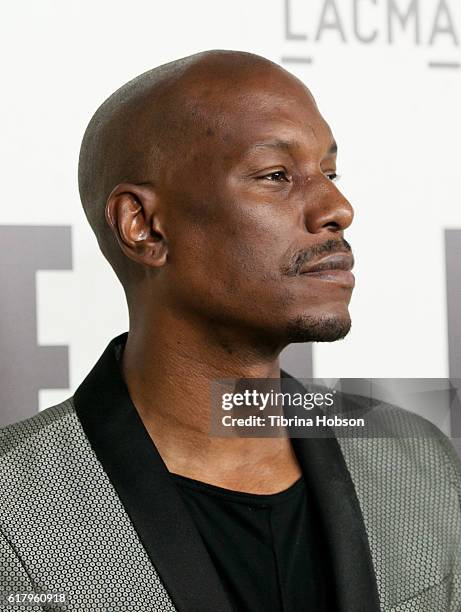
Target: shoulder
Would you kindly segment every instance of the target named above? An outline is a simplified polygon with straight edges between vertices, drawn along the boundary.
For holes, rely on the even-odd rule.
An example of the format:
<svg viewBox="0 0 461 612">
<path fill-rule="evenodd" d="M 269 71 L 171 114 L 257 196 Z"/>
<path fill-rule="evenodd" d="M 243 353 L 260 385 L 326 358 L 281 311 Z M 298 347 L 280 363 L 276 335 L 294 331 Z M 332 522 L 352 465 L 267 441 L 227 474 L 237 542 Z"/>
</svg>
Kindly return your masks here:
<svg viewBox="0 0 461 612">
<path fill-rule="evenodd" d="M 367 432 L 364 436 L 339 437 L 338 440 L 350 472 L 358 489 L 377 492 L 379 489 L 388 494 L 398 489 L 410 491 L 429 494 L 435 507 L 438 501 L 434 495 L 435 491 L 449 495 L 459 508 L 461 504 L 461 461 L 450 439 L 435 425 L 424 417 L 391 404 L 381 402 L 368 411 Z M 442 494 L 438 500 L 447 499 Z"/>
<path fill-rule="evenodd" d="M 461 498 L 461 461 L 450 440 L 439 428 L 427 419 L 415 413 L 388 402 L 364 394 L 352 393 L 335 389 L 335 400 L 332 406 L 321 410 L 328 416 L 337 416 L 355 419 L 363 418 L 364 426 L 359 429 L 352 427 L 341 428 L 333 427 L 334 433 L 338 440 L 349 468 L 360 478 L 373 472 L 373 466 L 380 469 L 386 469 L 388 473 L 401 468 L 410 476 L 415 473 L 428 477 L 443 474 L 459 490 Z M 310 383 L 304 387 L 304 382 L 293 377 L 282 370 L 281 375 L 290 389 L 301 392 L 307 389 L 323 392 L 332 390 L 323 385 Z M 365 391 L 369 390 L 369 381 L 358 380 L 354 387 L 361 388 L 361 382 L 365 383 Z"/>
<path fill-rule="evenodd" d="M 69 528 L 68 514 L 65 508 L 79 508 L 79 512 L 90 515 L 94 504 L 112 508 L 119 505 L 112 486 L 86 436 L 74 407 L 73 400 L 69 399 L 59 404 L 48 408 L 31 418 L 0 429 L 0 500 L 0 531 L 4 530 L 12 540 L 18 525 L 28 524 L 27 533 L 31 525 L 50 532 L 57 526 L 65 530 Z"/>
<path fill-rule="evenodd" d="M 74 408 L 73 399 L 69 398 L 64 402 L 48 408 L 30 418 L 7 426 L 0 429 L 0 489 L 6 494 L 20 486 L 30 489 L 43 487 L 46 482 L 50 483 L 63 477 L 71 480 L 94 464 L 94 454 L 87 439 Z"/>
<path fill-rule="evenodd" d="M 69 398 L 63 402 L 44 410 L 32 417 L 0 428 L 0 461 L 5 460 L 12 454 L 21 454 L 33 449 L 39 454 L 44 452 L 48 448 L 58 443 L 72 431 L 78 429 L 78 419 L 74 409 L 73 399 Z"/>
</svg>

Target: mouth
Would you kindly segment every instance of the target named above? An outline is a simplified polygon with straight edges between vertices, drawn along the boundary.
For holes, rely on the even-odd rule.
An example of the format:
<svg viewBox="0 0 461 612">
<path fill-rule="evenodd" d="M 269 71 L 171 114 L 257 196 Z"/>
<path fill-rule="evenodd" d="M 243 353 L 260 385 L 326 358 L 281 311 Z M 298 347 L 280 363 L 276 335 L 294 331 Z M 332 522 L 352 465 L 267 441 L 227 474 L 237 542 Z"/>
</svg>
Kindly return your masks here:
<svg viewBox="0 0 461 612">
<path fill-rule="evenodd" d="M 353 288 L 355 284 L 355 278 L 351 271 L 354 264 L 354 259 L 352 253 L 348 252 L 343 252 L 330 255 L 310 264 L 301 270 L 300 275 L 328 282 L 339 284 L 345 287 Z"/>
</svg>

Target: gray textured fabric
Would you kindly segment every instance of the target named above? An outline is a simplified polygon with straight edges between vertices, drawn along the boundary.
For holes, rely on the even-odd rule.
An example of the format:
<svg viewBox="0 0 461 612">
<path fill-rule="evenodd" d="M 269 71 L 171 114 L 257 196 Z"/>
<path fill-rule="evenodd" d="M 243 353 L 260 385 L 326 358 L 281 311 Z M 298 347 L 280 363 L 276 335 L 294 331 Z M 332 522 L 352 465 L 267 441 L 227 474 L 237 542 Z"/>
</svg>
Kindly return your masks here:
<svg viewBox="0 0 461 612">
<path fill-rule="evenodd" d="M 382 610 L 389 612 L 459 612 L 461 608 L 461 464 L 448 439 L 431 423 L 406 411 L 386 405 L 376 412 L 381 430 L 387 437 L 370 439 L 338 438 L 357 493 L 364 518 L 373 559 Z"/>
<path fill-rule="evenodd" d="M 174 607 L 147 555 L 113 487 L 91 448 L 74 410 L 71 399 L 28 420 L 0 429 L 0 592 L 67 593 L 67 603 L 52 609 L 71 611 L 101 610 L 109 612 L 174 611 Z M 373 439 L 341 439 L 340 443 L 358 495 L 368 533 L 383 612 L 461 612 L 461 515 L 460 511 L 461 477 L 460 463 L 446 438 L 424 420 L 411 416 L 410 421 L 416 434 L 413 438 Z M 46 606 L 34 608 L 3 603 L 1 610 L 47 610 Z"/>
<path fill-rule="evenodd" d="M 72 401 L 68 400 L 27 420 L 0 430 L 0 591 L 4 597 L 9 592 L 66 593 L 67 602 L 51 609 L 84 612 L 94 610 L 109 612 L 171 612 L 175 609 L 147 555 L 118 497 L 89 444 L 74 411 Z M 47 610 L 46 606 L 29 607 L 8 604 L 3 600 L 0 610 Z"/>
</svg>

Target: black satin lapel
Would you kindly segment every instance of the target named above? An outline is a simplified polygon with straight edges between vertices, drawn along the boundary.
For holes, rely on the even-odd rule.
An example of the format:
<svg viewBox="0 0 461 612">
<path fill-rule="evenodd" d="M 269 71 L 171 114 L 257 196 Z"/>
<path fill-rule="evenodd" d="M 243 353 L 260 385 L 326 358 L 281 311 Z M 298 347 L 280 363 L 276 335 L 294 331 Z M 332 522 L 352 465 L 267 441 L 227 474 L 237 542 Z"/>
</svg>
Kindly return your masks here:
<svg viewBox="0 0 461 612">
<path fill-rule="evenodd" d="M 179 612 L 203 612 L 207 610 L 230 612 L 231 607 L 215 569 L 196 528 L 165 465 L 147 432 L 130 398 L 115 356 L 114 347 L 126 341 L 126 333 L 111 342 L 91 372 L 77 390 L 74 396 L 76 411 L 86 435 L 99 460 L 112 483 L 138 535 L 141 542 Z"/>
<path fill-rule="evenodd" d="M 339 612 L 380 612 L 379 598 L 375 574 L 364 521 L 353 482 L 338 441 L 335 437 L 326 438 L 292 438 L 291 442 L 307 484 L 317 503 L 329 552 L 330 561 L 333 571 Z M 292 390 L 293 377 L 282 371 L 282 378 L 291 379 L 289 386 Z M 300 392 L 305 391 L 300 382 L 296 381 Z M 314 408 L 312 416 L 316 414 Z"/>
</svg>

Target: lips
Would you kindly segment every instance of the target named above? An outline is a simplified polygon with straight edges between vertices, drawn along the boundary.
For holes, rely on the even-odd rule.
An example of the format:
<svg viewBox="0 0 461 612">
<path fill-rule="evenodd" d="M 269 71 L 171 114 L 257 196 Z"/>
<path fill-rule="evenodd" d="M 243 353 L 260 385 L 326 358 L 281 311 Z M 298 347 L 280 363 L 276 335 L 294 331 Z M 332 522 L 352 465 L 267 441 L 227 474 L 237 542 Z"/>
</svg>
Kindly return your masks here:
<svg viewBox="0 0 461 612">
<path fill-rule="evenodd" d="M 351 253 L 340 252 L 342 253 L 336 253 L 325 257 L 302 269 L 300 274 L 308 274 L 330 270 L 335 270 L 350 271 L 355 263 Z"/>
<path fill-rule="evenodd" d="M 301 270 L 301 275 L 306 276 L 324 281 L 336 283 L 344 287 L 353 288 L 355 284 L 355 278 L 351 271 L 354 264 L 354 259 L 352 253 L 348 252 L 342 252 L 330 255 L 323 258 L 312 263 Z"/>
</svg>

